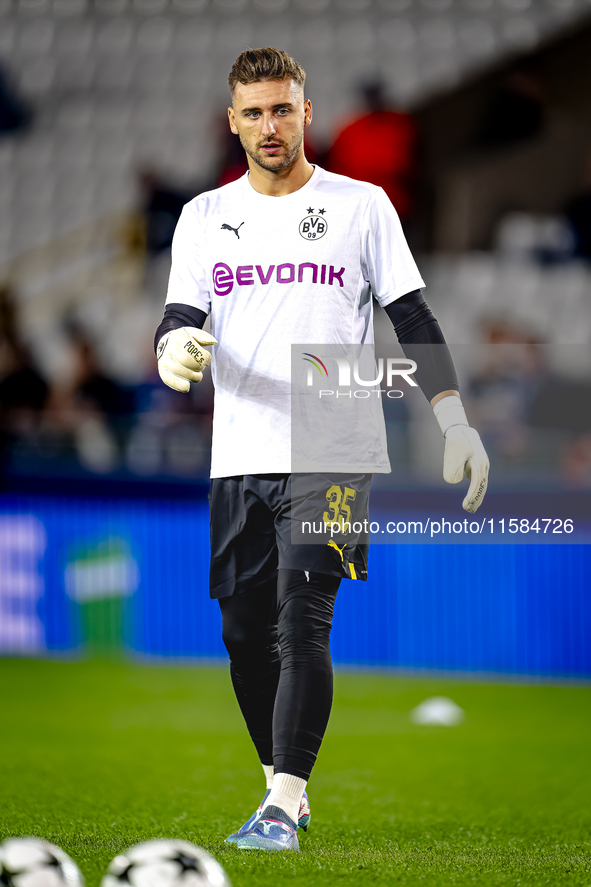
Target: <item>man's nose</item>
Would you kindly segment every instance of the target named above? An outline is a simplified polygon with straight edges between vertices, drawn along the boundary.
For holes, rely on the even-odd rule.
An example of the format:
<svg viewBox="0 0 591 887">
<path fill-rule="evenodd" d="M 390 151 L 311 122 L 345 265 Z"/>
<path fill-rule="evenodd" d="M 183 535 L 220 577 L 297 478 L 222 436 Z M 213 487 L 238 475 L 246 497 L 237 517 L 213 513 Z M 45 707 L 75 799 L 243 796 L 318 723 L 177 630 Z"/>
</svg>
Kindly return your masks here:
<svg viewBox="0 0 591 887">
<path fill-rule="evenodd" d="M 262 132 L 263 135 L 271 135 L 275 133 L 275 129 L 272 117 L 269 115 L 263 117 L 263 121 Z"/>
</svg>

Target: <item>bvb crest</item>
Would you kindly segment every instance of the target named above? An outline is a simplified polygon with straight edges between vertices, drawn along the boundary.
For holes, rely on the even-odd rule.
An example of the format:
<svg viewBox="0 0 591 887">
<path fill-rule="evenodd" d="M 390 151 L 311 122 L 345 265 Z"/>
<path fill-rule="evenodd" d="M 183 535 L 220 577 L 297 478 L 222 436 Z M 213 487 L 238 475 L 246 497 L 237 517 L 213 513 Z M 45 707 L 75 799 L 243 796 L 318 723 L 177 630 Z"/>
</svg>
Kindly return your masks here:
<svg viewBox="0 0 591 887">
<path fill-rule="evenodd" d="M 327 228 L 327 223 L 326 219 L 319 215 L 313 214 L 302 219 L 299 226 L 299 232 L 302 237 L 307 240 L 316 240 L 320 239 L 326 234 Z"/>
</svg>

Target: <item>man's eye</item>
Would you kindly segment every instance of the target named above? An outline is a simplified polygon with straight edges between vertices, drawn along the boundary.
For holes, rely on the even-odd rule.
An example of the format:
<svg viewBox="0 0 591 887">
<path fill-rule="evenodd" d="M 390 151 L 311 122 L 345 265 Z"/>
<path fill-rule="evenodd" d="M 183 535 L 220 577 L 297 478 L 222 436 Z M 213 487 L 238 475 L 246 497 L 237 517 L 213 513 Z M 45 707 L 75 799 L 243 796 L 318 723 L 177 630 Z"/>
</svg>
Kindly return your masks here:
<svg viewBox="0 0 591 887">
<path fill-rule="evenodd" d="M 288 109 L 279 109 L 277 112 L 278 115 L 284 116 L 288 114 Z"/>
</svg>

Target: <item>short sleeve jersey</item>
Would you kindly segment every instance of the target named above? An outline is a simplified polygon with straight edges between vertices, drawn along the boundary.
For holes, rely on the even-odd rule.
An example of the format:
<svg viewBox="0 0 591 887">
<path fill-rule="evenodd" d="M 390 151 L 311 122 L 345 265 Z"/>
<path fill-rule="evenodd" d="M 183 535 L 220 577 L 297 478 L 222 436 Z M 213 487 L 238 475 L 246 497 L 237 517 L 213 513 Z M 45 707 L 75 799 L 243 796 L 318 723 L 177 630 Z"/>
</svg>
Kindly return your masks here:
<svg viewBox="0 0 591 887">
<path fill-rule="evenodd" d="M 212 371 L 215 390 L 211 477 L 291 472 L 291 432 L 290 385 L 292 344 L 368 344 L 373 342 L 372 294 L 382 307 L 424 285 L 403 234 L 397 213 L 381 188 L 316 168 L 304 187 L 280 198 L 255 192 L 247 174 L 235 182 L 198 196 L 185 206 L 175 232 L 167 303 L 187 303 L 211 315 L 211 330 L 219 344 L 213 347 Z M 368 459 L 360 451 L 355 471 L 386 472 L 390 470 L 385 444 Z M 354 470 L 350 463 L 345 468 L 335 464 L 331 470 Z"/>
</svg>

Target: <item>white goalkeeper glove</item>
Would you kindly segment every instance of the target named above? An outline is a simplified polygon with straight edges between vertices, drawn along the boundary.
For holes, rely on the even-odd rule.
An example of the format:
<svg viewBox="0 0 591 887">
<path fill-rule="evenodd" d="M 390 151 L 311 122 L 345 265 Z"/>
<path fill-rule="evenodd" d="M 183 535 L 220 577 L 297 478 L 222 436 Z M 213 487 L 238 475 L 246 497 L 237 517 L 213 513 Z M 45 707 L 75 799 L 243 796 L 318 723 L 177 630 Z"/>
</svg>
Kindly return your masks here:
<svg viewBox="0 0 591 887">
<path fill-rule="evenodd" d="M 443 398 L 434 405 L 433 410 L 446 441 L 444 454 L 443 473 L 444 480 L 451 484 L 458 484 L 465 475 L 470 481 L 468 492 L 462 503 L 464 510 L 474 514 L 483 500 L 488 485 L 489 460 L 479 435 L 477 431 L 469 426 L 460 397 L 451 395 Z"/>
<path fill-rule="evenodd" d="M 166 333 L 159 341 L 157 348 L 158 371 L 163 382 L 172 389 L 185 393 L 189 392 L 191 382 L 199 383 L 203 377 L 203 369 L 211 364 L 211 353 L 201 347 L 216 344 L 217 340 L 210 334 L 200 329 L 191 327 L 184 327 Z"/>
</svg>

